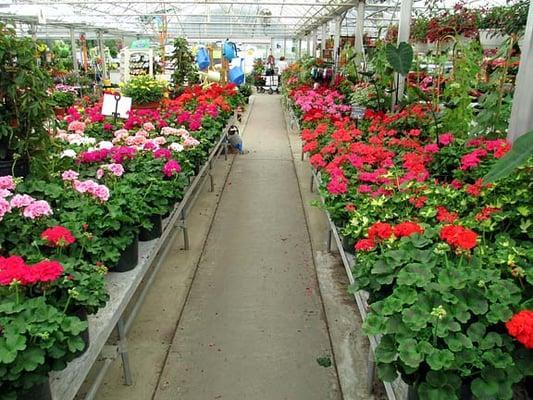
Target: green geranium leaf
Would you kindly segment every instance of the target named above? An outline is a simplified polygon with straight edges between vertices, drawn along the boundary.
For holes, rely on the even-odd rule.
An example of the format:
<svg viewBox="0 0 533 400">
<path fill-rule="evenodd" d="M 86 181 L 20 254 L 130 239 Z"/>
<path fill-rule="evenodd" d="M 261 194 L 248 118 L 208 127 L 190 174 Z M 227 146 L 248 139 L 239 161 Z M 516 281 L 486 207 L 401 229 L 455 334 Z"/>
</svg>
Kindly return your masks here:
<svg viewBox="0 0 533 400">
<path fill-rule="evenodd" d="M 437 387 L 431 386 L 427 383 L 423 382 L 420 386 L 418 390 L 419 398 L 426 400 L 454 400 L 458 398 L 453 391 L 446 387 Z"/>
<path fill-rule="evenodd" d="M 382 317 L 375 314 L 371 313 L 363 323 L 363 331 L 368 335 L 377 335 L 382 333 L 385 331 L 386 323 L 386 319 Z"/>
<path fill-rule="evenodd" d="M 28 349 L 20 353 L 20 362 L 23 370 L 28 371 L 33 371 L 40 365 L 44 364 L 45 358 L 44 359 L 45 352 L 41 348 L 33 347 L 35 348 Z"/>
<path fill-rule="evenodd" d="M 435 349 L 426 359 L 427 363 L 433 370 L 437 371 L 442 369 L 449 368 L 452 364 L 454 360 L 454 356 L 452 352 L 446 349 L 442 350 Z"/>
<path fill-rule="evenodd" d="M 412 263 L 407 265 L 398 273 L 398 277 L 397 279 L 398 285 L 413 286 L 424 287 L 430 282 L 434 275 L 431 271 L 431 269 L 424 265 L 419 263 Z"/>
<path fill-rule="evenodd" d="M 482 356 L 484 360 L 488 362 L 496 368 L 501 369 L 512 367 L 514 364 L 513 359 L 508 353 L 504 353 L 501 349 L 492 349 L 492 350 L 484 352 Z"/>
<path fill-rule="evenodd" d="M 481 378 L 477 378 L 472 382 L 471 387 L 473 394 L 479 399 L 495 399 L 498 393 L 499 389 L 499 382 L 490 380 L 488 381 Z"/>
<path fill-rule="evenodd" d="M 482 350 L 486 350 L 491 349 L 495 347 L 500 347 L 502 344 L 502 339 L 500 335 L 494 332 L 489 332 L 480 342 L 478 347 Z"/>
<path fill-rule="evenodd" d="M 511 309 L 507 306 L 497 303 L 490 306 L 490 311 L 486 315 L 487 320 L 491 323 L 497 323 L 501 321 L 503 322 L 507 321 L 512 317 L 513 313 Z"/>
<path fill-rule="evenodd" d="M 472 340 L 462 333 L 453 333 L 448 336 L 444 338 L 445 341 L 451 351 L 456 352 L 460 351 L 464 348 L 473 348 Z"/>
<path fill-rule="evenodd" d="M 375 354 L 376 360 L 381 363 L 385 363 L 388 364 L 392 362 L 396 359 L 398 354 L 397 349 L 396 343 L 393 336 L 389 335 L 386 335 L 381 338 L 380 344 L 376 347 Z"/>
<path fill-rule="evenodd" d="M 397 378 L 398 374 L 395 367 L 391 364 L 383 363 L 378 363 L 377 366 L 378 377 L 382 380 L 387 382 L 391 382 L 395 380 Z"/>
<path fill-rule="evenodd" d="M 418 351 L 417 346 L 417 341 L 413 339 L 403 339 L 400 343 L 398 347 L 399 355 L 401 360 L 408 366 L 415 368 L 417 368 L 423 359 L 423 355 Z"/>
<path fill-rule="evenodd" d="M 402 320 L 411 330 L 415 331 L 419 331 L 427 326 L 427 324 L 430 318 L 430 314 L 416 306 L 402 310 Z"/>
</svg>

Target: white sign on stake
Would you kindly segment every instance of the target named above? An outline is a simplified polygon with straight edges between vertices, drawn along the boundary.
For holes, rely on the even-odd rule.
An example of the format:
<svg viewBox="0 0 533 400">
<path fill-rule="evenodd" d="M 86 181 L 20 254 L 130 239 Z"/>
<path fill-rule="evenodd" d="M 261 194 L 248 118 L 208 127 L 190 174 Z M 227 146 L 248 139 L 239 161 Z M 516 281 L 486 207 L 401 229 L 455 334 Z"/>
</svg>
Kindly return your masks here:
<svg viewBox="0 0 533 400">
<path fill-rule="evenodd" d="M 118 101 L 118 108 L 117 106 L 117 102 L 113 94 L 104 94 L 102 109 L 102 114 L 106 116 L 115 116 L 115 109 L 117 114 L 116 117 L 124 119 L 128 119 L 128 113 L 131 109 L 132 103 L 132 97 L 121 97 Z"/>
<path fill-rule="evenodd" d="M 354 104 L 355 105 L 352 105 L 350 117 L 352 119 L 363 119 L 364 115 L 366 111 L 366 107 Z"/>
</svg>

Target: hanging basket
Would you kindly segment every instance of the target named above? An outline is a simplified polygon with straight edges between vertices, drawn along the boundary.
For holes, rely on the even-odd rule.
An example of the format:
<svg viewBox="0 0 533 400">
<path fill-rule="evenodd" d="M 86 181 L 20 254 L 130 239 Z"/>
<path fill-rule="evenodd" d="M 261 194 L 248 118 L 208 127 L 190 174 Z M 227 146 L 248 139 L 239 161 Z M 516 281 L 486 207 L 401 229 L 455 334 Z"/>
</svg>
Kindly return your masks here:
<svg viewBox="0 0 533 400">
<path fill-rule="evenodd" d="M 483 49 L 495 49 L 500 48 L 509 37 L 506 35 L 499 34 L 495 29 L 483 29 L 479 31 L 479 35 L 480 43 Z"/>
</svg>

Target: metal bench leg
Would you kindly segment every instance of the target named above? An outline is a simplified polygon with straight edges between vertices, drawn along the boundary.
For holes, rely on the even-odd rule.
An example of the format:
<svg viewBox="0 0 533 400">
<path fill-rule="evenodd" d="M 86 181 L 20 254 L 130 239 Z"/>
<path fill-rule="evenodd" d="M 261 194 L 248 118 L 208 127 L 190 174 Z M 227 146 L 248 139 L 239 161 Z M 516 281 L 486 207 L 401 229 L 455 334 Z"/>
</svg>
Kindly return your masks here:
<svg viewBox="0 0 533 400">
<path fill-rule="evenodd" d="M 127 346 L 127 340 L 126 336 L 124 320 L 120 318 L 117 324 L 117 328 L 119 336 L 119 352 L 121 356 L 124 375 L 125 385 L 131 386 L 133 383 L 133 381 L 129 361 L 129 356 Z"/>
<path fill-rule="evenodd" d="M 228 156 L 227 158 L 228 154 L 228 144 L 227 139 L 225 139 L 224 144 L 224 158 L 226 162 L 228 158 Z"/>
<path fill-rule="evenodd" d="M 210 160 L 209 163 L 209 172 L 208 172 L 210 180 L 210 192 L 213 192 L 214 190 L 214 178 L 212 172 L 213 165 L 212 164 L 212 160 Z"/>
<path fill-rule="evenodd" d="M 328 252 L 331 252 L 332 250 L 332 242 L 333 232 L 331 228 L 328 231 L 328 241 L 327 246 Z"/>
<path fill-rule="evenodd" d="M 369 351 L 367 364 L 368 372 L 367 391 L 369 394 L 373 393 L 374 389 L 375 373 L 376 373 L 375 366 L 375 362 L 373 353 L 370 349 Z"/>
<path fill-rule="evenodd" d="M 186 213 L 184 208 L 181 212 L 181 227 L 183 231 L 184 248 L 185 250 L 189 250 L 190 249 L 190 245 L 188 231 L 186 219 Z"/>
</svg>

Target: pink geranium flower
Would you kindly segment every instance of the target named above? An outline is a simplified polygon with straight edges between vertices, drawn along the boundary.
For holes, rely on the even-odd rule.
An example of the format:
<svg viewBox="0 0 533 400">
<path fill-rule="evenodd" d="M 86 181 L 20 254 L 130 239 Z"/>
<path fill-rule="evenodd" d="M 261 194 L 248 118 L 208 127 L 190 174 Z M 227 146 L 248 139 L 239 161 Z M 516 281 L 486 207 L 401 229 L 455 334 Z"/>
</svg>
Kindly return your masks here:
<svg viewBox="0 0 533 400">
<path fill-rule="evenodd" d="M 32 219 L 36 219 L 45 216 L 49 216 L 53 214 L 53 212 L 48 202 L 41 200 L 37 200 L 30 204 L 24 208 L 23 213 L 24 217 Z"/>
</svg>

